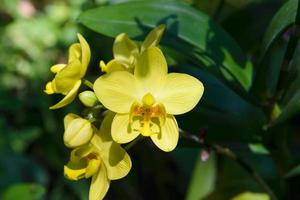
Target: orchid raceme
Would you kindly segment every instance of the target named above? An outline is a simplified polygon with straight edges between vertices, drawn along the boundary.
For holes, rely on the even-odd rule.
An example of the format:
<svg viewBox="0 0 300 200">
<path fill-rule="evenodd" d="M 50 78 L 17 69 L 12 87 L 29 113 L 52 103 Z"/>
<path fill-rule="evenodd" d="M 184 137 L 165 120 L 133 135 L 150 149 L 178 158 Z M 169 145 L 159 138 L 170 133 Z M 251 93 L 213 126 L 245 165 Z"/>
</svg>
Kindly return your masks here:
<svg viewBox="0 0 300 200">
<path fill-rule="evenodd" d="M 174 116 L 185 113 L 193 109 L 199 101 L 203 93 L 204 88 L 201 82 L 197 79 L 187 74 L 175 73 L 168 73 L 167 64 L 163 54 L 157 47 L 151 47 L 144 50 L 144 52 L 138 57 L 133 74 L 126 71 L 117 71 L 103 75 L 95 81 L 94 86 L 95 94 L 105 107 L 112 111 L 117 113 L 114 118 L 112 124 L 112 136 L 115 141 L 119 143 L 127 143 L 135 139 L 138 135 L 149 136 L 156 145 L 163 151 L 172 151 L 176 146 L 178 141 L 179 135 L 178 125 Z"/>
<path fill-rule="evenodd" d="M 111 128 L 111 125 L 114 114 L 109 112 L 104 119 L 101 125 L 100 130 L 96 130 L 96 132 L 91 140 L 88 144 L 81 146 L 75 149 L 71 152 L 71 156 L 70 160 L 68 164 L 64 166 L 64 172 L 66 177 L 71 180 L 78 180 L 84 178 L 92 178 L 89 194 L 89 200 L 98 200 L 103 199 L 108 190 L 111 180 L 116 180 L 125 177 L 129 172 L 131 168 L 131 160 L 129 156 L 123 148 L 112 140 L 110 132 Z"/>
<path fill-rule="evenodd" d="M 86 72 L 90 59 L 90 48 L 88 44 L 84 38 L 79 34 L 78 35 L 79 43 L 72 44 L 69 49 L 69 56 L 67 64 L 57 64 L 51 67 L 51 71 L 56 74 L 53 80 L 47 83 L 44 92 L 48 94 L 52 94 L 57 93 L 65 95 L 65 97 L 61 101 L 54 105 L 49 108 L 52 109 L 57 109 L 63 107 L 72 102 L 75 98 L 80 86 L 82 82 L 81 80 L 84 76 Z"/>
<path fill-rule="evenodd" d="M 126 70 L 131 72 L 134 70 L 134 66 L 139 55 L 147 49 L 151 47 L 155 46 L 159 43 L 165 28 L 165 25 L 159 25 L 151 31 L 149 33 L 146 38 L 143 42 L 140 48 L 139 48 L 137 44 L 133 41 L 124 33 L 119 34 L 116 38 L 113 45 L 113 51 L 114 59 L 113 59 L 106 64 L 102 61 L 100 61 L 100 67 L 103 72 L 121 71 Z"/>
</svg>

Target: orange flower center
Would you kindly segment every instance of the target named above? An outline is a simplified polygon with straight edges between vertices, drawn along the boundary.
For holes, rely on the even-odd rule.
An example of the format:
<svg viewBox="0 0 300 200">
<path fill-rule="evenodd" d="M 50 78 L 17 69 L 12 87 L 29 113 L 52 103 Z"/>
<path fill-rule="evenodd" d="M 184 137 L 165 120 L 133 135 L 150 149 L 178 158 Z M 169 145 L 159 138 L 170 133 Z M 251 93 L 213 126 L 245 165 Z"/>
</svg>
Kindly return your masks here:
<svg viewBox="0 0 300 200">
<path fill-rule="evenodd" d="M 164 124 L 166 116 L 166 112 L 164 106 L 161 104 L 156 103 L 154 97 L 149 93 L 147 93 L 143 98 L 141 103 L 136 102 L 132 105 L 130 113 L 130 123 L 132 126 L 134 122 L 137 121 L 139 122 L 139 126 L 138 128 L 134 128 L 135 131 L 139 131 L 143 136 L 150 136 L 153 134 L 158 134 L 160 131 L 160 127 Z"/>
</svg>

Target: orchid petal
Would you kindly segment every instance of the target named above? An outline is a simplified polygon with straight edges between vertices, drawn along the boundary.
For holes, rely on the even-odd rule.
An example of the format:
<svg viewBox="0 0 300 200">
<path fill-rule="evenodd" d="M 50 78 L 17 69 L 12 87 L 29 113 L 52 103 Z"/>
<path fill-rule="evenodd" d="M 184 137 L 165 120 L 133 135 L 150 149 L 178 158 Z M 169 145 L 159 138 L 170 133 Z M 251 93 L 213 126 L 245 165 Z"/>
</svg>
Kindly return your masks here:
<svg viewBox="0 0 300 200">
<path fill-rule="evenodd" d="M 96 159 L 92 159 L 88 161 L 88 164 L 86 169 L 85 178 L 88 178 L 94 175 L 99 171 L 101 163 L 101 160 Z"/>
<path fill-rule="evenodd" d="M 176 115 L 185 113 L 191 110 L 196 106 L 203 94 L 204 90 L 203 84 L 197 79 L 191 76 L 186 74 L 176 73 L 169 73 L 166 77 L 164 84 L 160 91 L 158 101 L 164 105 L 167 113 Z"/>
<path fill-rule="evenodd" d="M 105 107 L 114 112 L 121 113 L 128 113 L 133 102 L 138 98 L 136 97 L 137 93 L 136 81 L 134 77 L 131 73 L 123 71 L 115 71 L 117 72 L 110 73 L 103 75 L 96 80 L 94 84 L 94 90 L 96 95 L 99 100 Z"/>
<path fill-rule="evenodd" d="M 74 61 L 70 63 L 65 67 L 58 73 L 56 75 L 52 83 L 55 87 L 55 91 L 58 93 L 67 94 L 73 87 L 76 81 L 78 81 L 80 78 L 80 74 L 81 64 L 79 60 L 74 60 Z"/>
<path fill-rule="evenodd" d="M 99 63 L 102 72 L 110 73 L 116 71 L 128 71 L 128 70 L 125 66 L 121 64 L 115 59 L 114 59 L 110 61 L 106 64 L 102 61 L 100 61 L 100 65 Z"/>
<path fill-rule="evenodd" d="M 67 165 L 64 166 L 64 173 L 67 178 L 71 180 L 78 180 L 85 177 L 86 170 L 87 166 L 87 163 L 83 158 L 88 155 L 91 151 L 92 150 L 90 146 L 88 145 L 86 145 L 72 150 L 70 160 Z"/>
<path fill-rule="evenodd" d="M 124 33 L 121 34 L 119 34 L 115 39 L 113 46 L 113 52 L 115 60 L 120 63 L 124 65 L 128 68 L 130 68 L 134 63 L 135 59 L 138 54 L 138 48 L 134 41 L 128 38 L 128 36 Z"/>
<path fill-rule="evenodd" d="M 150 32 L 148 34 L 146 38 L 142 44 L 141 48 L 141 52 L 142 52 L 147 49 L 151 47 L 155 46 L 159 43 L 165 29 L 165 25 L 161 24 L 163 25 L 160 25 L 155 28 Z"/>
<path fill-rule="evenodd" d="M 157 134 L 154 134 L 150 136 L 155 145 L 162 150 L 166 152 L 169 152 L 173 150 L 177 145 L 179 137 L 179 130 L 175 117 L 171 115 L 168 115 L 166 118 L 165 124 L 161 127 L 161 132 Z"/>
<path fill-rule="evenodd" d="M 50 68 L 51 72 L 56 73 L 57 73 L 63 69 L 63 68 L 67 66 L 67 64 L 58 64 L 54 65 Z"/>
<path fill-rule="evenodd" d="M 81 78 L 85 75 L 88 65 L 89 64 L 91 55 L 90 48 L 87 42 L 81 34 L 77 34 L 78 38 L 80 42 L 81 48 L 81 65 L 82 63 L 80 75 Z"/>
<path fill-rule="evenodd" d="M 86 169 L 85 167 L 80 167 L 80 166 L 76 168 L 76 167 L 70 165 L 70 163 L 68 163 L 68 164 L 64 166 L 64 173 L 65 177 L 71 180 L 78 180 L 85 177 Z"/>
<path fill-rule="evenodd" d="M 65 106 L 71 103 L 75 98 L 79 88 L 81 84 L 81 80 L 78 80 L 75 84 L 71 90 L 61 101 L 54 105 L 49 108 L 52 109 L 57 109 Z"/>
<path fill-rule="evenodd" d="M 55 93 L 55 89 L 53 87 L 52 81 L 49 81 L 46 85 L 46 86 L 44 90 L 45 93 L 49 95 L 52 94 L 53 94 Z"/>
<path fill-rule="evenodd" d="M 107 173 L 110 180 L 114 180 L 122 178 L 128 174 L 130 170 L 132 165 L 131 160 L 129 156 L 123 148 L 118 144 L 113 141 L 111 137 L 111 125 L 114 114 L 110 112 L 106 116 L 103 121 L 101 125 L 100 131 L 95 135 L 91 141 L 91 142 L 101 153 L 101 157 L 104 163 L 107 170 Z"/>
<path fill-rule="evenodd" d="M 106 194 L 109 188 L 110 182 L 110 180 L 108 179 L 106 170 L 104 165 L 102 163 L 98 172 L 98 173 L 93 176 L 92 179 L 89 191 L 89 200 L 102 200 Z"/>
<path fill-rule="evenodd" d="M 134 75 L 137 79 L 139 84 L 143 86 L 144 92 L 145 94 L 149 92 L 151 93 L 155 93 L 161 85 L 164 79 L 167 74 L 167 64 L 164 56 L 160 49 L 156 47 L 151 47 L 143 52 L 138 58 L 137 61 L 134 73 Z"/>
<path fill-rule="evenodd" d="M 68 63 L 70 63 L 74 61 L 75 60 L 80 60 L 81 56 L 81 47 L 80 43 L 76 43 L 72 44 L 69 48 L 69 52 Z"/>
<path fill-rule="evenodd" d="M 113 120 L 112 125 L 112 130 L 111 128 L 112 136 L 113 140 L 118 143 L 122 143 L 121 144 L 130 142 L 136 138 L 140 133 L 138 130 L 134 130 L 134 128 L 130 125 L 129 120 L 129 114 L 116 114 Z"/>
</svg>

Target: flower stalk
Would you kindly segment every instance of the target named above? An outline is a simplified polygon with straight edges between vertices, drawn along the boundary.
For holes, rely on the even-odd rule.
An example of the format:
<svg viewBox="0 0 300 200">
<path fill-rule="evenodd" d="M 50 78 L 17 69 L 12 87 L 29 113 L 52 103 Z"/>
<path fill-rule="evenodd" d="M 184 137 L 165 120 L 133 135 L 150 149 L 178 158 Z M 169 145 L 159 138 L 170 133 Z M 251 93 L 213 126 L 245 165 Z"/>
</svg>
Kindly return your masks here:
<svg viewBox="0 0 300 200">
<path fill-rule="evenodd" d="M 269 186 L 264 180 L 256 171 L 256 170 L 247 163 L 231 150 L 218 144 L 209 144 L 205 143 L 203 139 L 184 130 L 180 129 L 179 134 L 180 132 L 180 136 L 189 140 L 191 140 L 201 145 L 206 148 L 208 148 L 216 152 L 216 153 L 226 157 L 234 161 L 242 167 L 248 174 L 252 176 L 252 177 L 262 188 L 266 193 L 268 193 L 272 200 L 278 200 L 278 199 L 272 190 Z"/>
<path fill-rule="evenodd" d="M 86 79 L 83 79 L 83 84 L 87 86 L 88 87 L 93 90 L 93 83 Z"/>
</svg>

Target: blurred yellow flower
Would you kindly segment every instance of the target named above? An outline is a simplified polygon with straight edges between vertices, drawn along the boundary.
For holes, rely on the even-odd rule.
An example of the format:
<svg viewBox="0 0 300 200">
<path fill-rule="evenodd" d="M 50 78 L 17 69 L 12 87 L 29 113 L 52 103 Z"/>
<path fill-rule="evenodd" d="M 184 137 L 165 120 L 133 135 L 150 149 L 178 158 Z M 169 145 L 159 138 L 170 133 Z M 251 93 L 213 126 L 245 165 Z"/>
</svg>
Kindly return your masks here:
<svg viewBox="0 0 300 200">
<path fill-rule="evenodd" d="M 158 47 L 149 47 L 138 57 L 133 74 L 126 71 L 117 71 L 103 75 L 95 81 L 94 86 L 95 94 L 105 107 L 112 111 L 117 113 L 112 123 L 112 138 L 119 143 L 126 143 L 132 141 L 140 134 L 144 136 L 150 136 L 153 142 L 163 151 L 171 151 L 176 147 L 178 140 L 179 132 L 176 120 L 173 115 L 177 115 L 185 113 L 194 108 L 199 101 L 203 93 L 204 88 L 201 82 L 197 79 L 189 75 L 180 73 L 168 73 L 167 64 L 163 54 Z"/>
<path fill-rule="evenodd" d="M 131 160 L 129 156 L 123 148 L 112 140 L 110 132 L 112 120 L 114 115 L 113 113 L 108 113 L 102 123 L 100 130 L 96 131 L 96 132 L 91 140 L 88 144 L 81 146 L 75 149 L 71 152 L 71 156 L 70 160 L 67 165 L 64 166 L 64 173 L 67 178 L 71 180 L 78 180 L 82 178 L 88 178 L 92 177 L 89 193 L 89 200 L 98 200 L 103 199 L 105 195 L 108 190 L 111 180 L 116 180 L 125 177 L 129 172 L 131 168 Z"/>
<path fill-rule="evenodd" d="M 71 45 L 69 49 L 69 53 L 68 64 L 57 64 L 51 67 L 51 71 L 56 74 L 53 80 L 47 83 L 44 92 L 48 94 L 52 94 L 57 93 L 65 95 L 65 96 L 61 101 L 54 105 L 49 108 L 52 109 L 57 109 L 63 107 L 72 102 L 75 98 L 79 88 L 82 82 L 81 80 L 84 76 L 86 72 L 90 59 L 90 48 L 88 44 L 82 35 L 78 34 L 78 38 L 81 43 L 75 43 Z"/>
<path fill-rule="evenodd" d="M 135 63 L 137 58 L 142 52 L 151 47 L 155 46 L 159 43 L 163 33 L 165 29 L 165 25 L 159 25 L 150 32 L 149 33 L 146 38 L 142 44 L 140 48 L 139 48 L 137 44 L 133 41 L 124 33 L 119 34 L 116 38 L 113 45 L 113 53 L 114 59 L 109 62 L 106 64 L 102 61 L 100 61 L 100 67 L 103 72 L 107 72 L 127 70 L 131 72 L 133 71 Z"/>
</svg>

